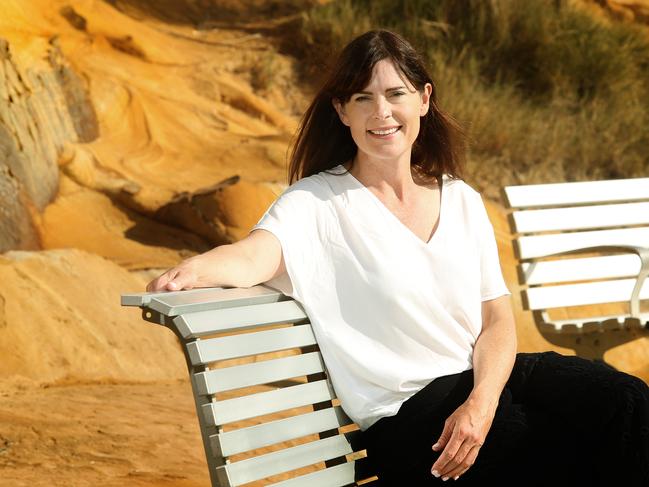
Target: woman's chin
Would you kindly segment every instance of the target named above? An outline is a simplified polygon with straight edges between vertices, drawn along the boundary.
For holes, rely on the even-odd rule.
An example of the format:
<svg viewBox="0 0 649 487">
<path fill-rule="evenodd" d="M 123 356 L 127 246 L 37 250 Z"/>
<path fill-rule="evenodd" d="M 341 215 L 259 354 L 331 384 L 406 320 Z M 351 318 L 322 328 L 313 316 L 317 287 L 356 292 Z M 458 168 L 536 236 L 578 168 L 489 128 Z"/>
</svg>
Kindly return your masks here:
<svg viewBox="0 0 649 487">
<path fill-rule="evenodd" d="M 368 148 L 368 150 L 359 150 L 359 153 L 363 154 L 364 157 L 372 159 L 390 159 L 395 160 L 401 158 L 406 152 L 409 156 L 411 147 L 400 144 L 399 145 L 393 144 L 383 144 L 383 147 L 376 147 Z"/>
</svg>

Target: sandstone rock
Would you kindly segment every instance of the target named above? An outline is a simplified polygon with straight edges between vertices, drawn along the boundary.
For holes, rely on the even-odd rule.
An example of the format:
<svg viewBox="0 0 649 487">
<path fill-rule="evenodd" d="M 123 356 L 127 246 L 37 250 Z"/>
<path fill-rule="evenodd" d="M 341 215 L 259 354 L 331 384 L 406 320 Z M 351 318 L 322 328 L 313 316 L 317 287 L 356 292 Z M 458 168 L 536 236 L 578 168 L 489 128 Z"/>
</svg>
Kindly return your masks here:
<svg viewBox="0 0 649 487">
<path fill-rule="evenodd" d="M 88 147 L 83 145 L 66 144 L 59 158 L 58 163 L 63 173 L 80 185 L 103 193 L 120 201 L 131 201 L 128 197 L 137 194 L 141 189 L 140 185 L 126 178 L 116 170 L 102 166 Z"/>
<path fill-rule="evenodd" d="M 30 203 L 17 181 L 13 176 L 9 167 L 0 164 L 0 249 L 15 248 L 36 249 L 40 246 L 28 207 Z M 2 141 L 4 133 L 0 125 L 0 149 L 3 145 Z"/>
<path fill-rule="evenodd" d="M 61 249 L 35 252 L 27 251 L 11 251 L 0 255 L 0 282 L 4 283 L 0 289 L 0 378 L 11 380 L 19 377 L 39 382 L 51 382 L 66 379 L 94 380 L 107 379 L 131 381 L 182 378 L 186 376 L 184 360 L 176 339 L 171 332 L 143 322 L 138 309 L 123 308 L 120 304 L 120 294 L 127 292 L 143 292 L 146 282 L 104 258 L 77 249 Z"/>
<path fill-rule="evenodd" d="M 82 31 L 86 31 L 87 27 L 87 22 L 85 18 L 77 13 L 73 7 L 69 5 L 66 5 L 59 9 L 59 13 L 69 22 L 71 26 L 78 30 Z"/>
<path fill-rule="evenodd" d="M 5 208 L 2 226 L 4 231 L 0 233 L 0 251 L 15 248 L 34 248 L 37 244 L 37 237 L 34 232 L 28 207 L 41 212 L 55 195 L 58 188 L 58 170 L 56 161 L 63 144 L 69 140 L 90 141 L 98 135 L 97 120 L 81 79 L 70 69 L 62 55 L 55 38 L 48 43 L 43 37 L 32 37 L 20 46 L 26 54 L 24 59 L 15 56 L 8 40 L 0 39 L 0 206 Z M 39 52 L 43 55 L 38 60 L 34 59 L 34 52 Z"/>
<path fill-rule="evenodd" d="M 160 223 L 124 207 L 104 194 L 79 185 L 65 175 L 61 176 L 61 191 L 54 202 L 48 206 L 39 221 L 38 232 L 44 249 L 77 248 L 104 257 L 127 269 L 168 268 L 175 266 L 185 258 L 211 248 L 206 241 L 192 233 Z"/>
<path fill-rule="evenodd" d="M 159 209 L 155 215 L 155 219 L 186 229 L 206 238 L 213 246 L 234 242 L 246 237 L 252 227 L 259 219 L 282 190 L 271 184 L 261 183 L 257 184 L 242 180 L 236 175 L 213 185 L 190 192 L 184 192 L 177 195 L 170 202 Z"/>
</svg>

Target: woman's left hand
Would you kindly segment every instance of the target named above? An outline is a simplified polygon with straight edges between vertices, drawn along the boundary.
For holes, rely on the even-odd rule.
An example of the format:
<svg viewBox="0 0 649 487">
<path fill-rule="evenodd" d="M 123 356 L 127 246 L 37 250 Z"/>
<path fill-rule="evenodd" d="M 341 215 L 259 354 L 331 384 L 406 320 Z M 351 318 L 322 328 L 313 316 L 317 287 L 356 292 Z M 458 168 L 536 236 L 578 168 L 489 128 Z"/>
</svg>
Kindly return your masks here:
<svg viewBox="0 0 649 487">
<path fill-rule="evenodd" d="M 432 448 L 436 451 L 444 450 L 433 465 L 431 471 L 436 477 L 440 477 L 444 480 L 451 478 L 456 479 L 466 472 L 474 463 L 480 449 L 484 442 L 495 415 L 496 408 L 467 400 L 446 419 L 443 431 L 438 441 Z"/>
</svg>

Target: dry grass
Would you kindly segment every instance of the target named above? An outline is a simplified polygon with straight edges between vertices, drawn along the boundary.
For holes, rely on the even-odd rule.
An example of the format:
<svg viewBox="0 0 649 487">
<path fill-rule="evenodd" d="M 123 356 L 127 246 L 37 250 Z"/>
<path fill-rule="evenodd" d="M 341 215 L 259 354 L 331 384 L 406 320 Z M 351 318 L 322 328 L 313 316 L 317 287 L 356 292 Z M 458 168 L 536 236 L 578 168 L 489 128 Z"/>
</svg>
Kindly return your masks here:
<svg viewBox="0 0 649 487">
<path fill-rule="evenodd" d="M 426 55 L 443 106 L 469 130 L 471 142 L 467 165 L 472 184 L 492 198 L 499 198 L 498 189 L 504 185 L 644 176 L 649 171 L 649 34 L 645 27 L 594 16 L 566 1 L 528 0 L 485 1 L 481 0 L 399 1 L 341 0 L 304 12 L 300 40 L 295 42 L 296 54 L 312 67 L 305 69 L 306 76 L 316 76 L 341 46 L 355 36 L 371 28 L 388 28 L 403 34 Z"/>
</svg>

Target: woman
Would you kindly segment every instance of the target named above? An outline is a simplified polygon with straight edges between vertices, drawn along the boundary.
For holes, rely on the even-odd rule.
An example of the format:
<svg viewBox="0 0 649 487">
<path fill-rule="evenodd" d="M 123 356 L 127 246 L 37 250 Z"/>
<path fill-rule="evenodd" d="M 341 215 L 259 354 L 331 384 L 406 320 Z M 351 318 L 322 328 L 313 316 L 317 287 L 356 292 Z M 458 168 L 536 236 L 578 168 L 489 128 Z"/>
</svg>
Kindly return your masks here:
<svg viewBox="0 0 649 487">
<path fill-rule="evenodd" d="M 509 293 L 502 276 L 493 229 L 479 194 L 461 179 L 462 134 L 455 122 L 438 108 L 434 84 L 417 53 L 401 36 L 381 29 L 364 34 L 345 47 L 329 77 L 304 116 L 292 155 L 289 188 L 274 202 L 244 240 L 189 259 L 148 284 L 147 291 L 186 289 L 207 286 L 246 286 L 267 282 L 300 301 L 308 314 L 341 405 L 365 434 L 368 454 L 385 486 L 433 485 L 451 479 L 466 485 L 482 485 L 491 481 L 501 485 L 649 485 L 649 388 L 639 379 L 587 360 L 553 353 L 516 353 L 515 329 Z"/>
</svg>

